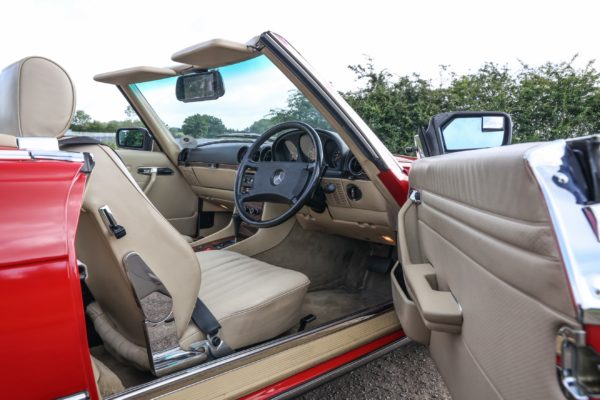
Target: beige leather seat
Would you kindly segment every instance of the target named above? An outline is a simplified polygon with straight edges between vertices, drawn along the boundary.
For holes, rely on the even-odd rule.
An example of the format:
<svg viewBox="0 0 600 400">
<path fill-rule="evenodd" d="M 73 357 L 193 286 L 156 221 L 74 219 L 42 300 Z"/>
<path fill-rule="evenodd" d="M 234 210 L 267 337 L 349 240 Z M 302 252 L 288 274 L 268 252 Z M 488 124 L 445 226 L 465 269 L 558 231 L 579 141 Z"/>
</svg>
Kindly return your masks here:
<svg viewBox="0 0 600 400">
<path fill-rule="evenodd" d="M 309 283 L 308 278 L 301 273 L 273 266 L 246 256 L 227 251 L 209 251 L 196 254 L 185 240 L 150 202 L 134 181 L 117 155 L 109 147 L 98 145 L 76 145 L 68 150 L 93 153 L 96 165 L 88 181 L 76 239 L 77 257 L 87 265 L 89 275 L 87 283 L 96 301 L 87 310 L 107 349 L 120 359 L 128 361 L 144 369 L 150 369 L 144 326 L 144 315 L 132 289 L 123 260 L 131 252 L 137 253 L 172 296 L 172 312 L 179 346 L 185 350 L 205 337 L 190 320 L 198 295 L 222 325 L 220 337 L 234 350 L 270 339 L 289 330 L 299 322 L 301 305 Z M 61 137 L 69 127 L 75 107 L 75 94 L 70 78 L 62 68 L 50 60 L 34 57 L 24 59 L 6 68 L 0 76 L 0 132 L 18 136 L 38 136 Z M 110 231 L 99 213 L 101 206 L 109 206 L 116 221 L 126 229 L 126 235 L 118 239 Z"/>
</svg>

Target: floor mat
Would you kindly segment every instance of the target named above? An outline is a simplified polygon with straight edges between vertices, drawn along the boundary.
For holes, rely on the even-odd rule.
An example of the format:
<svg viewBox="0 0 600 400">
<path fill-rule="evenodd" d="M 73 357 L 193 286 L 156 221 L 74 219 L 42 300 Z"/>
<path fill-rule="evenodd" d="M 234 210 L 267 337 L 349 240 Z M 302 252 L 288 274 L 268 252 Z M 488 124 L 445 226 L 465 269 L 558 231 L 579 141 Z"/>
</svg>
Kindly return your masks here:
<svg viewBox="0 0 600 400">
<path fill-rule="evenodd" d="M 385 291 L 373 290 L 367 290 L 353 291 L 345 289 L 334 289 L 332 290 L 320 290 L 307 293 L 302 308 L 302 315 L 314 314 L 317 318 L 314 322 L 310 323 L 308 327 L 312 328 L 346 316 L 355 312 L 387 302 L 390 298 L 390 294 Z"/>
</svg>

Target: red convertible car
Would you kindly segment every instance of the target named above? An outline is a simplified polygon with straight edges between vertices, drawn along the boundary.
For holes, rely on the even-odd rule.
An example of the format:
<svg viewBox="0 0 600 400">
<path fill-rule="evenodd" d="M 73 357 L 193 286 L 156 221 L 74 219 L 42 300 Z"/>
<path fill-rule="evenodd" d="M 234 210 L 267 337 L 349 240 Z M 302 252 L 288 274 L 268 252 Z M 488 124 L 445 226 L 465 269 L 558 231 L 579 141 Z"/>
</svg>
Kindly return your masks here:
<svg viewBox="0 0 600 400">
<path fill-rule="evenodd" d="M 115 86 L 115 96 L 123 96 L 140 118 L 140 127 L 119 129 L 114 149 L 88 137 L 66 135 L 76 108 L 74 85 L 65 69 L 43 57 L 27 57 L 5 68 L 0 75 L 0 190 L 2 207 L 0 237 L 0 323 L 1 398 L 126 399 L 291 398 L 413 340 L 427 346 L 454 399 L 600 399 L 600 136 L 511 145 L 511 122 L 507 114 L 488 112 L 446 113 L 433 117 L 428 128 L 416 136 L 419 158 L 394 157 L 356 113 L 282 37 L 268 31 L 244 44 L 215 39 L 174 52 L 170 67 L 141 66 L 99 74 L 94 80 Z"/>
</svg>

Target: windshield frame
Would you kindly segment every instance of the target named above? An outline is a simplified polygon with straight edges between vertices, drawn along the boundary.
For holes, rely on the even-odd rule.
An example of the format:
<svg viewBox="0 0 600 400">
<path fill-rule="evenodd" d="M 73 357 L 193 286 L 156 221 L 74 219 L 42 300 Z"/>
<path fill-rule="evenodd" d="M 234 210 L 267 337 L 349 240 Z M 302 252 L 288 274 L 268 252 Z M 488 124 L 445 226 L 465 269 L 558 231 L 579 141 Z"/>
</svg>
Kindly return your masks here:
<svg viewBox="0 0 600 400">
<path fill-rule="evenodd" d="M 380 173 L 389 171 L 399 180 L 404 180 L 404 174 L 396 159 L 375 134 L 362 119 L 327 81 L 319 78 L 317 74 L 308 63 L 285 39 L 274 33 L 267 31 L 249 42 L 247 46 L 265 55 L 296 87 L 323 116 L 357 156 L 357 150 L 363 155 L 363 159 L 370 161 Z M 176 142 L 151 106 L 143 97 L 137 88 L 126 85 L 117 85 L 122 93 L 159 144 L 159 146 L 175 164 L 181 148 Z M 173 68 L 179 75 L 191 70 L 191 66 L 184 68 L 180 66 Z M 387 188 L 384 192 L 389 195 Z"/>
</svg>

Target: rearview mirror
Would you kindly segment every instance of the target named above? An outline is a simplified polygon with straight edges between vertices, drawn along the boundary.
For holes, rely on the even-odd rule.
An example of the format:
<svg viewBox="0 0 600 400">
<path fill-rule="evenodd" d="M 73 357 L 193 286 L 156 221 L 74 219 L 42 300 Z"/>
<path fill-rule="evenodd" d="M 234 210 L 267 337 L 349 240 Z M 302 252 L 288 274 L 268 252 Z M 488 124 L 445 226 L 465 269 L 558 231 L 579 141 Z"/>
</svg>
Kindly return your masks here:
<svg viewBox="0 0 600 400">
<path fill-rule="evenodd" d="M 512 139 L 512 121 L 509 114 L 501 112 L 478 112 L 462 111 L 438 114 L 431 119 L 427 130 L 419 132 L 420 148 L 424 156 L 430 156 L 459 151 L 502 146 L 510 144 Z"/>
<path fill-rule="evenodd" d="M 142 150 L 148 151 L 152 150 L 152 137 L 146 129 L 142 128 L 119 128 L 116 133 L 116 145 L 120 148 Z"/>
<path fill-rule="evenodd" d="M 218 70 L 185 75 L 178 77 L 176 84 L 176 96 L 179 101 L 186 102 L 193 102 L 211 100 L 221 97 L 224 93 L 224 87 L 222 77 Z"/>
</svg>

